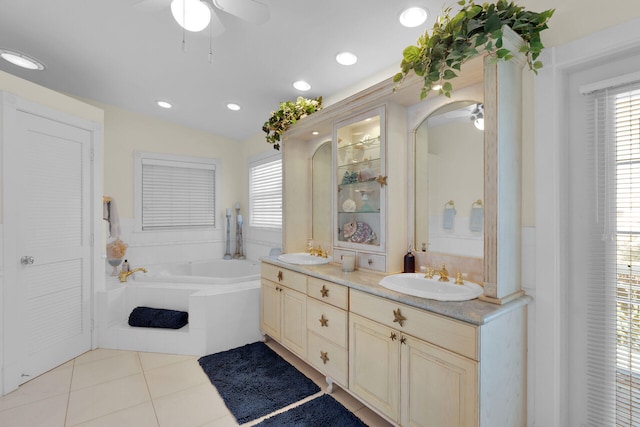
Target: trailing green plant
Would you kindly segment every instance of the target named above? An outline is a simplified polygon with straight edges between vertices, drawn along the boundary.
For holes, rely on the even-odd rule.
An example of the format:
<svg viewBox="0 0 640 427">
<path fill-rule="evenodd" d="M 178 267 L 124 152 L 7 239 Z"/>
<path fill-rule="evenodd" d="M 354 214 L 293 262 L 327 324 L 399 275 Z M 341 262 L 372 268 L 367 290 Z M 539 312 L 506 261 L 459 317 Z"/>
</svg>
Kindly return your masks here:
<svg viewBox="0 0 640 427">
<path fill-rule="evenodd" d="M 281 138 L 285 131 L 299 120 L 321 109 L 322 107 L 322 97 L 311 99 L 307 99 L 299 96 L 295 101 L 291 101 L 281 102 L 278 110 L 272 112 L 269 118 L 264 124 L 262 129 L 266 134 L 266 141 L 272 145 L 274 149 L 279 150 Z"/>
<path fill-rule="evenodd" d="M 539 13 L 528 11 L 512 2 L 502 0 L 492 3 L 475 4 L 473 0 L 462 0 L 457 3 L 462 7 L 452 18 L 452 7 L 444 8 L 442 15 L 437 18 L 430 35 L 427 31 L 417 39 L 417 46 L 409 46 L 404 49 L 400 72 L 394 76 L 394 82 L 400 84 L 411 70 L 424 79 L 424 83 L 421 93 L 421 99 L 425 98 L 435 85 L 440 85 L 439 93 L 449 97 L 452 87 L 450 80 L 456 77 L 463 63 L 485 51 L 497 60 L 510 60 L 514 54 L 503 45 L 503 26 L 508 26 L 522 38 L 524 42 L 520 50 L 525 56 L 530 69 L 536 73 L 543 64 L 537 59 L 544 47 L 539 34 L 548 27 L 547 23 L 556 9 L 547 10 Z"/>
</svg>

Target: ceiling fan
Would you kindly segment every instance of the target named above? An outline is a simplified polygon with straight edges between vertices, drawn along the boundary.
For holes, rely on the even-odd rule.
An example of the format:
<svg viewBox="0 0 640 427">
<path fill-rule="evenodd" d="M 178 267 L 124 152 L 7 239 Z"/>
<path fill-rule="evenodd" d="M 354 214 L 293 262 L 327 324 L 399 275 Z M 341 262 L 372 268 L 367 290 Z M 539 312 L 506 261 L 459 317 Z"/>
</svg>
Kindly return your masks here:
<svg viewBox="0 0 640 427">
<path fill-rule="evenodd" d="M 211 37 L 217 36 L 226 30 L 218 15 L 219 12 L 227 13 L 249 22 L 259 24 L 266 22 L 270 16 L 268 6 L 255 0 L 140 0 L 133 6 L 142 11 L 156 11 L 170 7 L 174 18 L 180 26 L 189 31 L 199 32 L 211 24 Z"/>
</svg>

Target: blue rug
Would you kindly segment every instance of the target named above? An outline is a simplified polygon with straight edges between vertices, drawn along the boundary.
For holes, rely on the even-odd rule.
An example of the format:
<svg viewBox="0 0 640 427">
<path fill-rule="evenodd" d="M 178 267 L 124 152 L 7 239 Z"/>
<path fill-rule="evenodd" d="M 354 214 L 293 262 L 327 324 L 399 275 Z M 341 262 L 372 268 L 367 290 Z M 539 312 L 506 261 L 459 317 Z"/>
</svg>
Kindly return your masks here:
<svg viewBox="0 0 640 427">
<path fill-rule="evenodd" d="M 325 394 L 321 396 L 287 411 L 264 420 L 255 426 L 302 427 L 366 427 L 367 425 L 333 398 L 329 395 Z"/>
<path fill-rule="evenodd" d="M 199 363 L 223 399 L 227 407 L 236 418 L 239 424 L 254 420 L 318 392 L 321 388 L 300 372 L 262 342 L 258 342 L 237 348 L 199 358 Z"/>
</svg>

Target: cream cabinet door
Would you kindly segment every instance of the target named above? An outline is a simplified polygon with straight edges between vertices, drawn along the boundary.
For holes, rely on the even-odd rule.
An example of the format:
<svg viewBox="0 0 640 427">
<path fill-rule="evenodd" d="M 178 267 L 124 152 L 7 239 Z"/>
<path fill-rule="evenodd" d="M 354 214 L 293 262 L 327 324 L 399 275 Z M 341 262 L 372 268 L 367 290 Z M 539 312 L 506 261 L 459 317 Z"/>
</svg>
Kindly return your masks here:
<svg viewBox="0 0 640 427">
<path fill-rule="evenodd" d="M 302 357 L 306 358 L 307 339 L 306 316 L 306 295 L 302 293 L 284 287 L 280 287 L 283 289 L 281 302 L 282 306 L 282 315 L 281 342 L 292 351 Z"/>
<path fill-rule="evenodd" d="M 411 336 L 401 335 L 401 372 L 402 384 L 401 397 L 402 403 L 401 426 L 426 426 L 455 427 L 478 426 L 478 395 L 477 391 L 478 371 L 477 362 L 435 346 Z"/>
<path fill-rule="evenodd" d="M 280 340 L 281 328 L 281 291 L 282 287 L 270 281 L 263 279 L 261 287 L 261 329 L 263 333 L 270 336 L 276 340 Z"/>
<path fill-rule="evenodd" d="M 392 419 L 397 421 L 399 417 L 400 352 L 399 339 L 399 333 L 393 329 L 354 314 L 350 314 L 349 345 L 349 389 L 360 398 L 367 402 Z"/>
</svg>

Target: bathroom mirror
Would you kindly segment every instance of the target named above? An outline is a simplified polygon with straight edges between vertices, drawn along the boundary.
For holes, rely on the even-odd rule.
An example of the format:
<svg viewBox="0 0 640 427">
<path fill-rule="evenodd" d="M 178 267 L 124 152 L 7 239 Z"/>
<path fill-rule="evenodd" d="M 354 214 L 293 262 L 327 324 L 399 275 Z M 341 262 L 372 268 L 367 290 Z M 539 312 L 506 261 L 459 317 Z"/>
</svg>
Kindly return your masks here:
<svg viewBox="0 0 640 427">
<path fill-rule="evenodd" d="M 322 143 L 314 153 L 312 157 L 312 239 L 319 242 L 331 242 L 332 192 L 332 155 L 331 140 Z"/>
<path fill-rule="evenodd" d="M 484 153 L 483 108 L 482 103 L 475 101 L 456 101 L 439 108 L 427 117 L 416 129 L 415 146 L 415 250 L 479 258 L 483 257 L 484 243 L 483 227 L 484 223 Z"/>
</svg>

